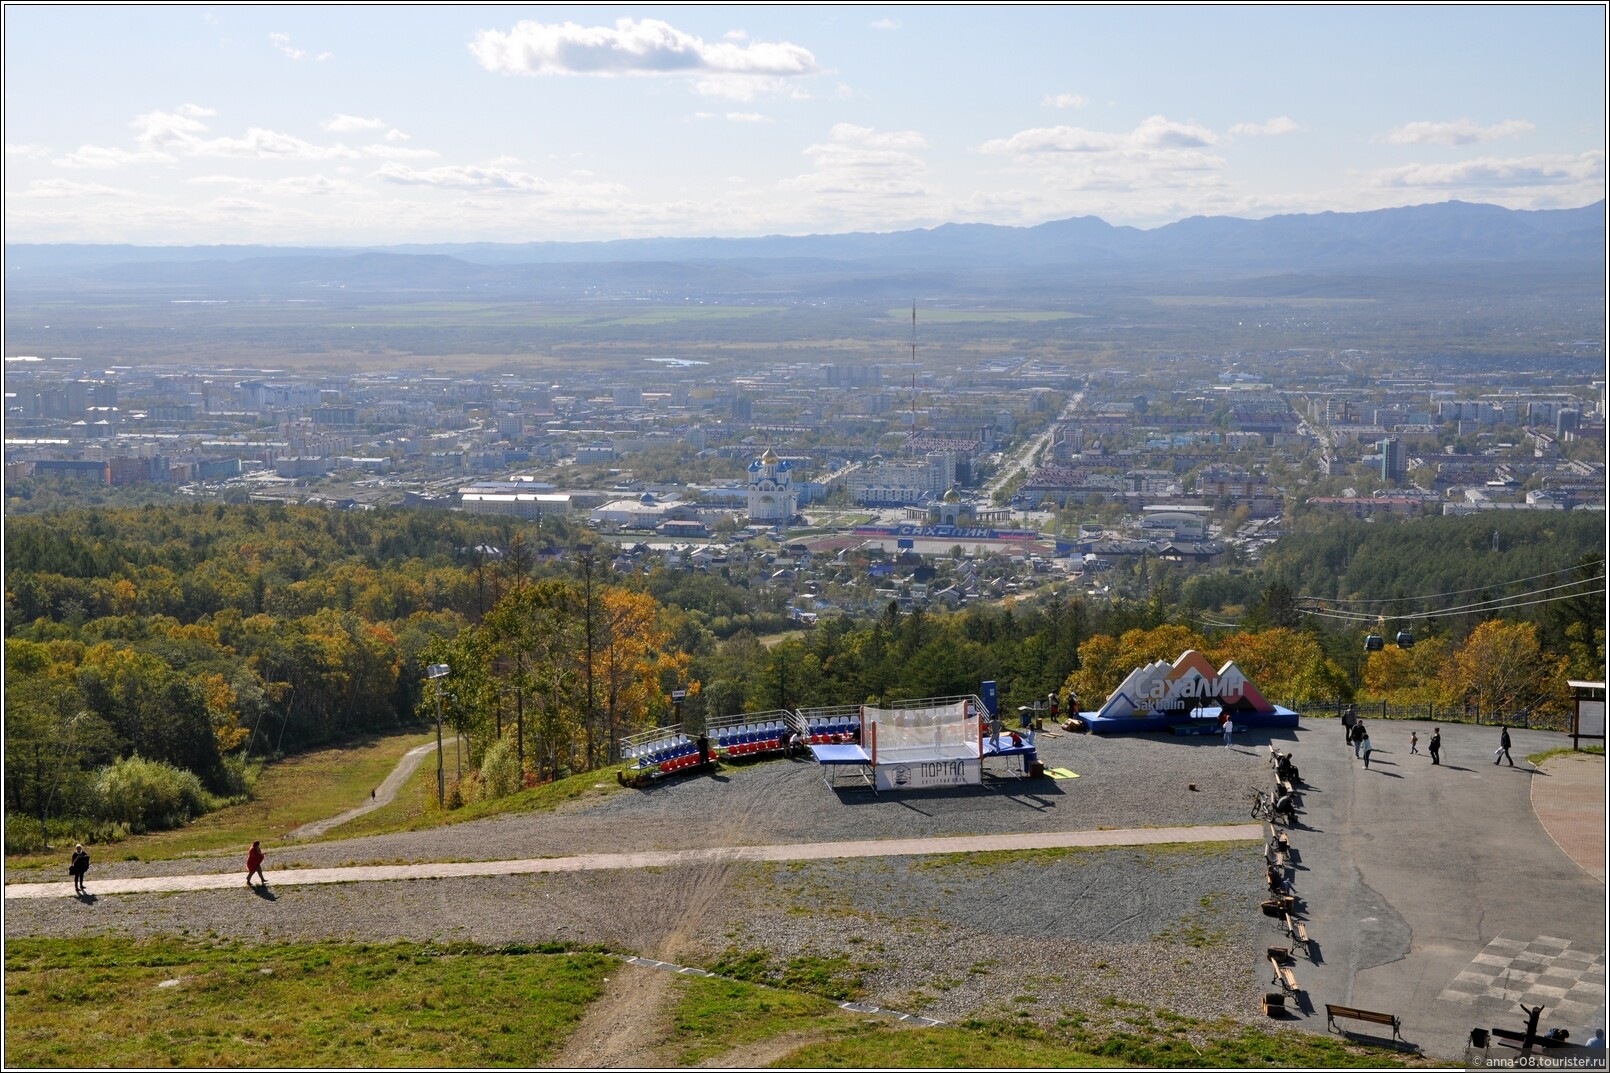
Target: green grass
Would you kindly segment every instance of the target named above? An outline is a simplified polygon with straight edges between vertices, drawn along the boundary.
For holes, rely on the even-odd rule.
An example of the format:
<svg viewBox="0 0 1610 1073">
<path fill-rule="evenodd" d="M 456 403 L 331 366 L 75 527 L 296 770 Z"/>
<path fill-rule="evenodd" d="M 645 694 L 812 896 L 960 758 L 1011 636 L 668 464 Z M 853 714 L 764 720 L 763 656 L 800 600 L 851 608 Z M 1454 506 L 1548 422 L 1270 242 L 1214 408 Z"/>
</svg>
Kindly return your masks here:
<svg viewBox="0 0 1610 1073">
<path fill-rule="evenodd" d="M 93 939 L 11 938 L 5 949 L 5 1046 L 8 1066 L 210 1067 L 535 1066 L 551 1059 L 592 1000 L 600 994 L 613 960 L 594 952 L 540 954 L 526 949 L 324 943 L 252 947 L 102 937 Z"/>
<path fill-rule="evenodd" d="M 1017 1020 L 976 1020 L 926 1029 L 885 1028 L 804 1045 L 772 1065 L 784 1068 L 1071 1068 L 1140 1066 L 1170 1068 L 1315 1068 L 1435 1066 L 1439 1061 L 1289 1029 L 1267 1031 L 1226 1019 L 1207 1021 L 1122 1004 L 1115 1014 L 1066 1016 L 1050 1027 Z"/>
<path fill-rule="evenodd" d="M 672 1015 L 673 1035 L 669 1043 L 675 1065 L 692 1065 L 729 1050 L 789 1034 L 850 1034 L 864 1030 L 861 1016 L 840 1010 L 831 1000 L 738 981 L 713 978 L 681 977 Z"/>
<path fill-rule="evenodd" d="M 854 961 L 844 955 L 822 956 L 806 953 L 778 965 L 767 951 L 759 949 L 745 950 L 734 947 L 725 951 L 709 969 L 721 976 L 750 983 L 774 985 L 793 991 L 800 991 L 836 1001 L 856 1000 L 865 994 L 865 974 L 876 966 Z"/>
<path fill-rule="evenodd" d="M 1000 322 L 1039 322 L 1086 317 L 1090 314 L 1062 311 L 974 310 L 940 309 L 923 309 L 918 311 L 919 321 L 943 323 Z M 909 320 L 912 311 L 908 308 L 889 310 L 889 316 L 899 319 Z"/>
<path fill-rule="evenodd" d="M 1154 864 L 1185 863 L 1194 858 L 1219 856 L 1238 848 L 1262 845 L 1254 840 L 1228 839 L 1214 842 L 1177 842 L 1130 846 L 1092 846 L 1052 847 L 1024 850 L 1004 850 L 923 855 L 912 859 L 912 870 L 932 870 L 953 871 L 959 869 L 989 870 L 1021 863 L 1048 865 L 1064 859 L 1087 860 L 1098 854 L 1127 852 L 1145 854 Z"/>
<path fill-rule="evenodd" d="M 91 852 L 100 859 L 152 861 L 225 850 L 243 852 L 252 840 L 274 841 L 305 823 L 331 817 L 362 804 L 409 749 L 433 739 L 433 734 L 414 732 L 355 741 L 341 746 L 295 755 L 267 766 L 258 778 L 254 799 L 206 815 L 179 829 L 135 836 Z M 29 869 L 55 865 L 62 853 L 13 856 L 6 859 L 7 868 Z"/>
<path fill-rule="evenodd" d="M 437 782 L 434 761 L 428 757 L 409 784 L 401 789 L 392 803 L 331 830 L 327 839 L 341 839 L 385 833 L 430 829 L 502 814 L 551 811 L 570 801 L 625 792 L 616 779 L 617 766 L 579 774 L 531 788 L 501 799 L 470 803 L 458 809 L 444 811 L 436 807 Z M 451 782 L 454 771 L 450 756 L 446 768 L 447 779 Z"/>
<path fill-rule="evenodd" d="M 1605 745 L 1587 745 L 1577 749 L 1566 747 L 1559 747 L 1528 755 L 1526 760 L 1535 766 L 1539 766 L 1546 760 L 1556 756 L 1589 755 L 1605 756 Z"/>
</svg>

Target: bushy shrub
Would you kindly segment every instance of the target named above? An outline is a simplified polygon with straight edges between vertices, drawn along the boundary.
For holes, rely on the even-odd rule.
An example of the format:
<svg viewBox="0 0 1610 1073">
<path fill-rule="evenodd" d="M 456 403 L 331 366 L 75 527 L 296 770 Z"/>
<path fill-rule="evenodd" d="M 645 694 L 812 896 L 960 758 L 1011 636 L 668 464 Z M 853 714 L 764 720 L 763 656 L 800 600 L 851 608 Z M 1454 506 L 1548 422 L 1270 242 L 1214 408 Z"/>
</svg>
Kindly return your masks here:
<svg viewBox="0 0 1610 1073">
<path fill-rule="evenodd" d="M 9 812 L 5 817 L 4 836 L 4 848 L 7 855 L 28 853 L 51 848 L 64 849 L 75 843 L 94 844 L 107 844 L 121 841 L 131 833 L 126 825 L 77 816 L 50 819 L 42 830 L 39 819 Z"/>
<path fill-rule="evenodd" d="M 219 807 L 220 801 L 205 790 L 196 774 L 158 761 L 147 760 L 137 755 L 121 759 L 98 772 L 96 781 L 97 815 L 101 819 L 123 824 L 135 833 L 173 828 Z"/>
<path fill-rule="evenodd" d="M 250 761 L 239 755 L 224 757 L 222 764 L 222 789 L 232 799 L 232 803 L 240 803 L 255 797 L 255 787 L 263 766 L 260 761 Z"/>
<path fill-rule="evenodd" d="M 493 744 L 487 751 L 481 767 L 481 779 L 484 789 L 484 796 L 488 799 L 496 799 L 508 796 L 520 790 L 523 782 L 520 765 L 513 742 L 506 738 Z"/>
</svg>

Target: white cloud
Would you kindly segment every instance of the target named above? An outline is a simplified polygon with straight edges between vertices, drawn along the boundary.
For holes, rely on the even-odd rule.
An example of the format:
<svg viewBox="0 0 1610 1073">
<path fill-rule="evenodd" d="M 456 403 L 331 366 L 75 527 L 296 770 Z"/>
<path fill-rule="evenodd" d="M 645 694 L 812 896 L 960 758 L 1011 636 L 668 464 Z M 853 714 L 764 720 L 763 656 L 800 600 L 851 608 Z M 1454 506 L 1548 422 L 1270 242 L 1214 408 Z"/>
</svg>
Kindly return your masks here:
<svg viewBox="0 0 1610 1073">
<path fill-rule="evenodd" d="M 1054 95 L 1047 95 L 1041 103 L 1046 106 L 1062 109 L 1082 109 L 1090 103 L 1088 98 L 1074 93 L 1062 93 Z"/>
<path fill-rule="evenodd" d="M 911 150 L 927 148 L 928 140 L 916 131 L 883 131 L 842 122 L 831 129 L 828 140 L 808 146 L 803 152 L 811 160 L 811 171 L 780 182 L 777 187 L 788 197 L 788 213 L 808 225 L 874 227 L 905 226 L 933 218 L 935 193 L 925 181 L 926 161 Z"/>
<path fill-rule="evenodd" d="M 325 132 L 342 133 L 365 130 L 384 129 L 390 125 L 380 118 L 368 118 L 339 113 L 319 125 Z"/>
<path fill-rule="evenodd" d="M 700 95 L 740 101 L 748 101 L 765 96 L 784 96 L 797 100 L 807 100 L 811 96 L 804 88 L 784 78 L 735 75 L 718 75 L 696 79 L 692 88 Z"/>
<path fill-rule="evenodd" d="M 1210 212 L 1234 199 L 1225 177 L 1226 160 L 1206 150 L 1219 140 L 1212 131 L 1198 125 L 1152 115 L 1129 131 L 1104 131 L 1068 126 L 1029 129 L 979 146 L 980 153 L 1013 158 L 998 175 L 1003 181 L 1023 184 L 1020 188 L 1000 193 L 1005 204 L 1016 205 L 1021 218 L 1029 222 L 1094 213 L 1108 218 L 1165 220 L 1195 213 Z M 1007 211 L 974 199 L 979 217 L 999 219 Z"/>
<path fill-rule="evenodd" d="M 1198 149 L 1214 144 L 1218 139 L 1213 132 L 1199 125 L 1171 121 L 1162 116 L 1151 116 L 1127 133 L 1099 131 L 1069 126 L 1028 129 L 1002 139 L 992 139 L 978 147 L 982 153 L 1024 156 L 1043 154 L 1090 153 L 1094 154 Z"/>
<path fill-rule="evenodd" d="M 299 62 L 306 59 L 312 59 L 321 62 L 332 58 L 333 53 L 325 52 L 315 55 L 305 50 L 293 47 L 290 43 L 290 35 L 272 32 L 267 35 L 272 46 L 292 60 Z"/>
<path fill-rule="evenodd" d="M 1381 170 L 1375 174 L 1375 181 L 1382 186 L 1399 188 L 1408 187 L 1447 189 L 1513 189 L 1578 185 L 1591 187 L 1603 183 L 1605 175 L 1605 153 L 1596 150 L 1576 155 L 1540 155 L 1518 158 L 1482 158 L 1452 163 L 1416 164 Z"/>
<path fill-rule="evenodd" d="M 26 189 L 16 192 L 8 192 L 7 196 L 44 199 L 63 199 L 81 197 L 108 197 L 127 198 L 137 196 L 131 191 L 99 184 L 85 183 L 64 179 L 47 179 L 32 182 Z"/>
<path fill-rule="evenodd" d="M 862 145 L 880 148 L 917 149 L 930 147 L 926 137 L 915 131 L 901 131 L 883 132 L 849 123 L 838 123 L 830 130 L 830 138 L 833 143 Z"/>
<path fill-rule="evenodd" d="M 149 163 L 172 163 L 175 158 L 168 153 L 152 151 L 132 151 L 114 147 L 103 147 L 86 145 L 52 161 L 58 167 L 101 169 L 122 167 L 127 165 Z"/>
<path fill-rule="evenodd" d="M 52 151 L 46 146 L 27 144 L 18 144 L 6 142 L 5 147 L 5 156 L 9 158 L 36 159 L 48 156 Z"/>
<path fill-rule="evenodd" d="M 899 20 L 885 17 L 877 20 L 869 24 L 869 27 L 876 30 L 891 31 L 900 29 L 902 24 Z"/>
<path fill-rule="evenodd" d="M 366 157 L 398 160 L 402 159 L 421 160 L 436 159 L 440 154 L 435 150 L 391 144 L 374 143 L 362 147 L 360 151 Z"/>
<path fill-rule="evenodd" d="M 402 164 L 387 162 L 373 176 L 394 184 L 466 190 L 506 191 L 533 194 L 551 193 L 552 185 L 547 181 L 527 173 L 511 171 L 503 168 L 466 165 L 445 166 L 424 170 L 417 170 Z"/>
<path fill-rule="evenodd" d="M 393 142 L 411 140 L 411 136 L 395 128 L 388 130 L 384 136 L 385 140 Z"/>
<path fill-rule="evenodd" d="M 725 118 L 730 122 L 753 123 L 769 123 L 773 122 L 772 118 L 762 113 L 746 112 L 727 112 Z"/>
<path fill-rule="evenodd" d="M 354 195 L 363 193 L 363 188 L 358 184 L 343 180 L 335 180 L 322 175 L 295 176 L 268 181 L 241 176 L 213 174 L 188 178 L 185 183 L 196 185 L 216 185 L 233 187 L 238 193 L 259 195 L 300 197 L 342 194 Z"/>
<path fill-rule="evenodd" d="M 1404 144 L 1456 146 L 1485 142 L 1527 134 L 1536 128 L 1533 123 L 1523 120 L 1506 120 L 1484 127 L 1467 118 L 1445 122 L 1420 121 L 1408 123 L 1389 132 L 1386 139 L 1390 144 Z"/>
<path fill-rule="evenodd" d="M 1255 136 L 1275 136 L 1295 133 L 1303 128 L 1288 116 L 1279 116 L 1262 123 L 1241 123 L 1233 125 L 1229 132 L 1236 135 Z"/>
<path fill-rule="evenodd" d="M 784 78 L 815 74 L 819 69 L 811 51 L 787 42 L 747 42 L 746 37 L 711 43 L 660 20 L 621 18 L 612 27 L 520 21 L 510 31 L 485 30 L 476 34 L 469 47 L 476 60 L 486 69 L 496 73 L 526 75 L 688 75 Z"/>
<path fill-rule="evenodd" d="M 733 41 L 743 41 L 748 39 L 749 35 L 745 30 L 740 28 L 727 31 L 723 36 L 725 39 Z"/>
<path fill-rule="evenodd" d="M 171 163 L 180 157 L 236 157 L 285 160 L 325 160 L 366 156 L 423 158 L 436 155 L 430 151 L 375 144 L 364 148 L 362 154 L 343 144 L 321 145 L 281 132 L 252 126 L 241 137 L 207 137 L 208 125 L 201 120 L 215 114 L 212 110 L 188 104 L 173 111 L 157 111 L 141 114 L 131 121 L 137 149 L 133 151 L 117 147 L 85 146 L 55 161 L 60 167 L 107 168 L 144 163 Z"/>
</svg>

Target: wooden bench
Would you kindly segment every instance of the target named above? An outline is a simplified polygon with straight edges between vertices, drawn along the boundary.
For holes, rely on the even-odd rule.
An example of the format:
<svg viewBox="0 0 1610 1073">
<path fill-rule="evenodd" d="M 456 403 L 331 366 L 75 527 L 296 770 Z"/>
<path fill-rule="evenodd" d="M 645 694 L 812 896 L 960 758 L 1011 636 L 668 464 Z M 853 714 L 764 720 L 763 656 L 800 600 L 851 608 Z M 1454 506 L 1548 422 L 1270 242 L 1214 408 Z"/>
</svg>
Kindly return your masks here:
<svg viewBox="0 0 1610 1073">
<path fill-rule="evenodd" d="M 1272 1018 L 1286 1016 L 1285 994 L 1277 992 L 1266 992 L 1263 996 L 1261 1004 L 1264 1015 Z"/>
<path fill-rule="evenodd" d="M 1261 902 L 1261 908 L 1265 915 L 1276 918 L 1280 918 L 1290 913 L 1295 907 L 1295 897 L 1291 895 L 1276 895 Z"/>
<path fill-rule="evenodd" d="M 1295 920 L 1288 912 L 1284 918 L 1286 933 L 1292 939 L 1294 947 L 1299 944 L 1303 946 L 1305 954 L 1312 960 L 1312 953 L 1305 925 L 1300 921 Z"/>
<path fill-rule="evenodd" d="M 1327 1029 L 1342 1032 L 1335 1025 L 1336 1018 L 1353 1019 L 1391 1027 L 1394 1042 L 1405 1042 L 1400 1034 L 1401 1024 L 1400 1018 L 1391 1014 L 1326 1003 Z"/>
<path fill-rule="evenodd" d="M 1296 994 L 1301 990 L 1292 969 L 1274 956 L 1270 956 L 1268 959 L 1274 971 L 1271 983 L 1279 983 L 1288 994 Z"/>
</svg>

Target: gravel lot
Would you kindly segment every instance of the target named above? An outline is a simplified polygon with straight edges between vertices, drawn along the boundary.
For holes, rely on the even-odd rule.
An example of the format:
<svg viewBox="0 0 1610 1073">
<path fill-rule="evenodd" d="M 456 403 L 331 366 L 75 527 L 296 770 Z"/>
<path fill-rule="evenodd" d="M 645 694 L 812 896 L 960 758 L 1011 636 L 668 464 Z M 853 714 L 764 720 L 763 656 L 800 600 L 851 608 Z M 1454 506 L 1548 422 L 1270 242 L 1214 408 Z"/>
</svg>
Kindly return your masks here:
<svg viewBox="0 0 1610 1073">
<path fill-rule="evenodd" d="M 691 965 L 749 953 L 778 973 L 795 958 L 829 959 L 832 978 L 854 983 L 867 1001 L 945 1019 L 1016 1009 L 1047 1018 L 1106 999 L 1146 1003 L 1197 1015 L 1256 1015 L 1262 948 L 1279 936 L 1255 908 L 1262 894 L 1261 853 L 1251 844 L 1138 849 L 1050 851 L 1029 854 L 798 862 L 782 865 L 717 863 L 664 869 L 287 888 L 268 897 L 245 891 L 22 901 L 7 904 L 4 934 L 157 934 L 266 940 L 333 938 L 595 943 Z M 1078 780 L 986 780 L 985 788 L 881 795 L 829 791 L 814 764 L 778 760 L 614 795 L 552 813 L 495 818 L 433 831 L 272 848 L 269 868 L 383 861 L 505 858 L 643 849 L 1246 822 L 1248 792 L 1269 782 L 1263 735 L 1242 735 L 1229 751 L 1214 738 L 1047 736 L 1040 738 L 1044 762 L 1079 772 Z M 149 875 L 198 870 L 199 861 L 97 864 L 94 874 Z"/>
<path fill-rule="evenodd" d="M 1250 790 L 1269 785 L 1264 735 L 1238 734 L 1236 749 L 1224 750 L 1217 737 L 1126 736 L 1104 737 L 1047 732 L 1039 736 L 1040 754 L 1047 767 L 1065 767 L 1082 776 L 1072 780 L 986 779 L 984 787 L 881 794 L 825 788 L 816 764 L 803 760 L 727 765 L 714 777 L 691 777 L 570 805 L 554 813 L 501 816 L 443 829 L 346 839 L 336 836 L 316 843 L 269 845 L 269 868 L 337 866 L 352 863 L 503 859 L 601 852 L 1017 832 L 1215 824 L 1247 822 Z M 149 862 L 110 861 L 114 848 L 96 861 L 92 875 L 163 875 L 226 868 L 189 861 Z"/>
</svg>

